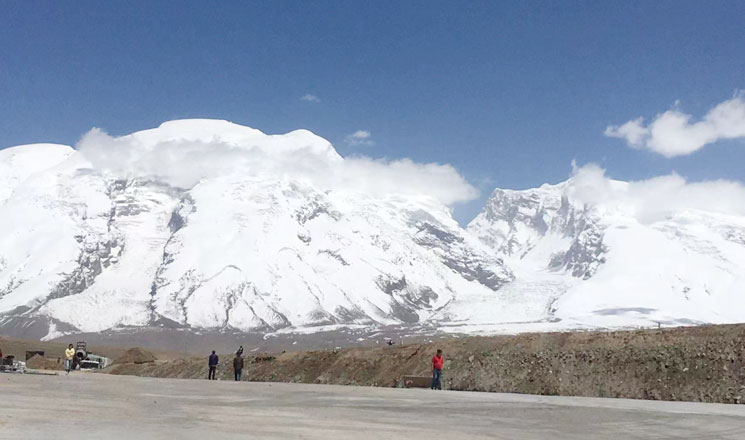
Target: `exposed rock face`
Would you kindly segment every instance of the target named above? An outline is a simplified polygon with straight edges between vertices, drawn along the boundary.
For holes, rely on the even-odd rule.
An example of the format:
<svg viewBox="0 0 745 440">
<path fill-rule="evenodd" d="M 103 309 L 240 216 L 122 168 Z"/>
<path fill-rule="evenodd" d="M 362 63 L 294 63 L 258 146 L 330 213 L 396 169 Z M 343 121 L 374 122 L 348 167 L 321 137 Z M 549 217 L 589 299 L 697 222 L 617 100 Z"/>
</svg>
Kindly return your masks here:
<svg viewBox="0 0 745 440">
<path fill-rule="evenodd" d="M 571 244 L 569 248 L 566 252 L 555 254 L 551 259 L 549 266 L 554 269 L 561 269 L 569 271 L 573 276 L 584 279 L 588 279 L 593 276 L 601 264 L 606 262 L 604 255 L 608 250 L 603 244 L 603 233 L 599 226 L 595 224 L 586 224 L 576 236 L 572 238 Z"/>
<path fill-rule="evenodd" d="M 524 257 L 547 235 L 557 236 L 566 239 L 570 244 L 567 249 L 558 251 L 548 262 L 548 268 L 567 270 L 574 276 L 585 279 L 590 278 L 604 260 L 603 255 L 607 250 L 603 245 L 604 226 L 591 208 L 571 203 L 564 192 L 567 183 L 553 186 L 545 185 L 540 188 L 525 191 L 495 190 L 482 212 L 469 226 L 469 232 L 475 235 L 485 244 L 504 256 Z"/>
</svg>

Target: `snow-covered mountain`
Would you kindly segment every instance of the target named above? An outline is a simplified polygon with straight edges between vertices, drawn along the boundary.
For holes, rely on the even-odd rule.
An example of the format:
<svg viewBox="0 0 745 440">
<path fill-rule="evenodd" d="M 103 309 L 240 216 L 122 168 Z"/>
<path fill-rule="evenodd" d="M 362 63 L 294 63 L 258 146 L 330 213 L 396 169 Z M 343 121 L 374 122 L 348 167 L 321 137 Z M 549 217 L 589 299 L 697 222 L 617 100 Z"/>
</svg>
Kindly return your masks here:
<svg viewBox="0 0 745 440">
<path fill-rule="evenodd" d="M 523 191 L 495 190 L 482 212 L 468 226 L 467 230 L 496 252 L 514 272 L 516 280 L 501 289 L 502 294 L 510 293 L 524 300 L 529 297 L 546 308 L 536 310 L 535 321 L 552 322 L 551 328 L 581 328 L 662 325 L 745 322 L 745 216 L 726 212 L 739 210 L 728 200 L 720 201 L 721 210 L 699 209 L 712 203 L 691 201 L 705 188 L 689 188 L 678 176 L 669 176 L 648 182 L 632 183 L 613 181 L 597 175 L 596 170 L 589 170 L 563 183 Z M 468 325 L 495 324 L 486 319 L 468 321 Z M 714 200 L 722 195 L 712 191 L 702 196 Z"/>
<path fill-rule="evenodd" d="M 91 142 L 107 144 L 117 161 L 127 161 L 135 154 L 148 160 L 170 148 L 171 155 L 197 148 L 211 152 L 227 148 L 238 168 L 211 170 L 195 180 L 168 169 L 145 173 L 103 162 L 108 152 L 47 145 L 20 146 L 0 151 L 2 198 L 0 202 L 0 320 L 5 331 L 51 337 L 67 332 L 95 332 L 123 326 L 158 326 L 267 331 L 303 326 L 364 325 L 429 322 L 473 296 L 498 298 L 498 289 L 514 277 L 501 260 L 468 234 L 451 218 L 449 209 L 434 197 L 394 192 L 366 193 L 354 185 L 333 189 L 323 188 L 301 173 L 278 173 L 270 164 L 292 157 L 329 163 L 344 162 L 328 142 L 304 130 L 276 137 L 223 121 L 188 120 L 165 123 L 161 127 L 115 139 L 102 137 Z M 200 166 L 185 160 L 161 157 L 161 166 Z M 261 173 L 251 171 L 258 159 L 263 160 Z"/>
<path fill-rule="evenodd" d="M 580 173 L 566 182 L 523 191 L 495 190 L 481 214 L 464 230 L 452 217 L 448 205 L 471 194 L 451 167 L 403 161 L 392 163 L 340 157 L 329 142 L 305 130 L 275 136 L 223 121 L 183 119 L 116 139 L 94 130 L 75 148 L 40 143 L 0 150 L 0 332 L 29 337 L 47 337 L 128 327 L 155 327 L 266 332 L 396 324 L 454 331 L 508 331 L 745 321 L 745 215 L 702 204 L 668 204 L 638 193 L 662 194 L 654 188 L 600 178 L 590 182 Z"/>
</svg>

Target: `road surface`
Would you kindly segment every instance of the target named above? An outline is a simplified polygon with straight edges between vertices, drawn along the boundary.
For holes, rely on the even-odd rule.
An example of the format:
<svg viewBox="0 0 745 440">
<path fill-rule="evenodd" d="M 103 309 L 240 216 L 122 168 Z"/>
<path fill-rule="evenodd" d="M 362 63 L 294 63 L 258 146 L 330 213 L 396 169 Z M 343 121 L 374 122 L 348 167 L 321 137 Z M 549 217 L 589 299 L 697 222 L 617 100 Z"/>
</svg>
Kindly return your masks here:
<svg viewBox="0 0 745 440">
<path fill-rule="evenodd" d="M 338 386 L 142 378 L 75 372 L 69 375 L 51 376 L 0 374 L 0 439 L 51 439 L 93 438 L 106 439 L 345 439 L 594 439 L 745 439 L 745 406 L 730 405 L 543 396 Z"/>
</svg>

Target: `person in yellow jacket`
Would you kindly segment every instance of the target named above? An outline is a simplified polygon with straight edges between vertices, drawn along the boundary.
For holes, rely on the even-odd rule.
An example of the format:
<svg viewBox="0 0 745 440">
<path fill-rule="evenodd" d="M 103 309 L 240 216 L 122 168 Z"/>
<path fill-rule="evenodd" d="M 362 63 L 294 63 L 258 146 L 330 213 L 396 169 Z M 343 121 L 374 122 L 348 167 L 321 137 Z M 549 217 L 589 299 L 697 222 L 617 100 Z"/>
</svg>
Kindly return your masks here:
<svg viewBox="0 0 745 440">
<path fill-rule="evenodd" d="M 72 366 L 73 358 L 75 355 L 75 351 L 73 347 L 73 344 L 69 344 L 68 348 L 65 351 L 65 369 L 68 375 L 70 371 Z"/>
</svg>

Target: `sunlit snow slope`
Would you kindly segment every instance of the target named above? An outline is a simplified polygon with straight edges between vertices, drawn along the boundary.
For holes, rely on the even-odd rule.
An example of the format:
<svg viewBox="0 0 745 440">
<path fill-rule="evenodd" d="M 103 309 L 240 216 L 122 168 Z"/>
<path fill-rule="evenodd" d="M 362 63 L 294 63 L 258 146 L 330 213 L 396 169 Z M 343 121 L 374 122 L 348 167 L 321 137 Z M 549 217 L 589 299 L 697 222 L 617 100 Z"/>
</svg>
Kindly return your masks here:
<svg viewBox="0 0 745 440">
<path fill-rule="evenodd" d="M 8 192 L 0 201 L 0 321 L 5 331 L 36 336 L 52 336 L 72 332 L 91 332 L 126 326 L 158 326 L 269 331 L 299 326 L 368 325 L 429 322 L 447 313 L 450 306 L 473 297 L 492 297 L 495 314 L 500 310 L 499 288 L 513 277 L 501 260 L 457 225 L 446 206 L 434 197 L 395 191 L 368 191 L 356 181 L 356 169 L 339 168 L 344 161 L 327 141 L 304 130 L 276 137 L 223 121 L 189 120 L 165 123 L 161 127 L 120 138 L 93 135 L 79 151 L 60 146 L 32 145 L 3 150 L 0 186 Z M 327 170 L 318 177 L 302 167 Z M 196 152 L 215 153 L 206 160 Z"/>
<path fill-rule="evenodd" d="M 579 175 L 562 184 L 521 191 L 495 190 L 483 211 L 468 227 L 468 231 L 494 250 L 516 274 L 516 280 L 501 289 L 502 294 L 509 294 L 533 307 L 535 322 L 549 322 L 543 328 L 583 328 L 662 325 L 745 322 L 745 216 L 695 209 L 695 203 L 685 199 L 687 188 L 676 175 L 648 182 L 630 184 L 593 176 Z M 510 328 L 483 313 L 464 323 L 472 328 L 491 329 Z M 708 197 L 717 198 L 713 191 Z"/>
</svg>

